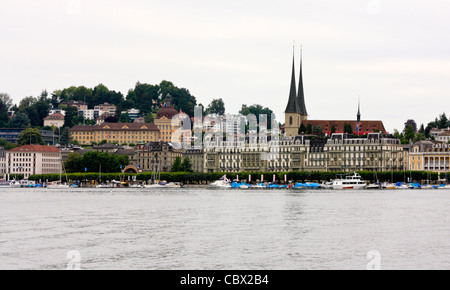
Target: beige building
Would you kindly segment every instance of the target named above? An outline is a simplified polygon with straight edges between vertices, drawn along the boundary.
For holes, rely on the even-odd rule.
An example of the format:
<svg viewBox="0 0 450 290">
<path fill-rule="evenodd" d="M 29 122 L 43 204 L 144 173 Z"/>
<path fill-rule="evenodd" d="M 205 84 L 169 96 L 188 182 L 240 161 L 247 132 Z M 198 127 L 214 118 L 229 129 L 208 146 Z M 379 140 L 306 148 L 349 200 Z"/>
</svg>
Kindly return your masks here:
<svg viewBox="0 0 450 290">
<path fill-rule="evenodd" d="M 383 134 L 373 133 L 366 138 L 350 138 L 343 134 L 334 134 L 329 140 L 310 140 L 303 136 L 287 137 L 269 143 L 253 144 L 248 139 L 243 143 L 221 142 L 217 144 L 207 143 L 203 151 L 204 157 L 204 172 L 278 172 L 301 171 L 327 171 L 348 172 L 365 170 L 370 171 L 400 171 L 406 168 L 407 160 L 403 147 L 397 139 L 384 138 Z"/>
<path fill-rule="evenodd" d="M 105 102 L 104 104 L 98 105 L 94 107 L 94 110 L 103 111 L 107 113 L 111 116 L 115 116 L 116 114 L 117 107 L 116 106 Z"/>
<path fill-rule="evenodd" d="M 171 97 L 168 93 L 164 107 L 158 110 L 157 115 L 154 122 L 160 131 L 160 141 L 165 142 L 173 142 L 172 137 L 175 132 L 181 128 L 182 124 L 182 120 L 185 118 L 189 119 L 189 116 L 181 111 L 177 112 L 171 104 Z M 183 142 L 185 138 L 189 138 L 191 131 L 191 126 L 188 126 L 188 130 L 183 130 L 179 137 L 180 142 Z M 172 120 L 175 118 L 176 122 Z"/>
<path fill-rule="evenodd" d="M 446 143 L 439 142 L 433 141 L 419 141 L 413 145 L 409 153 L 409 169 L 411 170 L 428 171 L 444 173 L 450 170 L 449 166 L 450 160 L 450 145 Z"/>
<path fill-rule="evenodd" d="M 158 163 L 160 167 L 159 170 L 162 172 L 170 172 L 172 168 L 173 163 L 177 157 L 182 157 L 182 151 L 174 148 L 170 143 L 166 142 L 150 142 L 144 145 L 138 145 L 135 149 L 134 157 L 130 158 L 130 163 L 129 165 L 134 167 L 138 172 L 151 172 L 157 169 L 153 166 Z"/>
<path fill-rule="evenodd" d="M 160 131 L 154 124 L 150 123 L 139 124 L 137 123 L 104 123 L 100 125 L 90 126 L 76 126 L 70 129 L 70 137 L 74 140 L 78 141 L 80 145 L 89 145 L 93 142 L 98 143 L 106 139 L 110 143 L 116 142 L 121 145 L 124 144 L 134 144 L 159 141 L 160 139 Z"/>
<path fill-rule="evenodd" d="M 6 154 L 6 163 L 7 173 L 12 180 L 16 174 L 23 174 L 26 180 L 30 175 L 41 174 L 52 174 L 61 172 L 61 159 L 60 151 L 58 148 L 50 146 L 32 145 L 28 145 L 9 150 Z"/>
<path fill-rule="evenodd" d="M 65 123 L 65 116 L 59 113 L 55 113 L 45 118 L 44 119 L 44 127 L 49 126 L 47 127 L 52 127 L 59 128 L 63 127 Z"/>
</svg>

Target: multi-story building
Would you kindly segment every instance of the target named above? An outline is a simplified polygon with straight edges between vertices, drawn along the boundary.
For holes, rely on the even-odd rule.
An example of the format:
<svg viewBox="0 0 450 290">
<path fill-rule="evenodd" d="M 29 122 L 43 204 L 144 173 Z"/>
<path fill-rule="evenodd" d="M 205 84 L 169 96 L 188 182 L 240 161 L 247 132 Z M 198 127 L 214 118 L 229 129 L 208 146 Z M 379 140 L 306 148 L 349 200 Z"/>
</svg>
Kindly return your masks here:
<svg viewBox="0 0 450 290">
<path fill-rule="evenodd" d="M 440 134 L 434 139 L 437 139 L 435 140 L 440 142 L 449 143 L 450 145 L 450 128 L 447 130 L 446 130 Z"/>
<path fill-rule="evenodd" d="M 94 110 L 103 111 L 108 113 L 112 116 L 115 116 L 116 114 L 117 107 L 114 105 L 110 104 L 106 102 L 104 104 L 95 106 L 94 109 Z"/>
<path fill-rule="evenodd" d="M 62 102 L 61 105 L 64 105 L 68 107 L 72 106 L 77 108 L 77 111 L 83 111 L 88 110 L 88 104 L 82 101 L 69 100 L 71 101 Z"/>
<path fill-rule="evenodd" d="M 130 166 L 133 166 L 137 171 L 142 172 L 151 172 L 158 169 L 154 167 L 156 163 L 160 166 L 159 170 L 162 172 L 170 172 L 174 161 L 175 161 L 176 157 L 182 157 L 182 150 L 175 149 L 170 143 L 166 142 L 150 142 L 143 145 L 136 146 L 135 151 L 133 158 L 130 158 Z"/>
<path fill-rule="evenodd" d="M 133 122 L 141 116 L 140 114 L 140 110 L 138 109 L 130 109 L 126 111 L 121 112 L 123 113 L 122 114 L 128 113 L 129 119 L 130 117 L 131 122 Z"/>
<path fill-rule="evenodd" d="M 14 178 L 14 175 L 23 174 L 26 179 L 31 175 L 40 174 L 52 174 L 61 172 L 61 157 L 60 151 L 58 148 L 50 146 L 32 145 L 27 145 L 10 150 L 6 154 L 6 170 L 10 179 Z"/>
<path fill-rule="evenodd" d="M 308 165 L 312 168 L 322 167 L 324 171 L 343 171 L 347 172 L 360 170 L 377 171 L 405 170 L 405 161 L 403 147 L 398 139 L 386 138 L 381 133 L 372 133 L 363 138 L 350 138 L 345 134 L 333 134 L 324 146 L 323 159 L 317 159 L 315 164 L 310 161 Z M 325 167 L 319 166 L 318 160 Z"/>
<path fill-rule="evenodd" d="M 84 117 L 85 120 L 96 120 L 101 116 L 106 114 L 110 114 L 107 111 L 95 109 L 91 109 L 87 110 L 80 110 L 78 113 L 79 115 Z"/>
<path fill-rule="evenodd" d="M 285 137 L 279 140 L 270 140 L 266 143 L 262 142 L 250 142 L 248 136 L 245 142 L 230 142 L 206 143 L 204 150 L 204 172 L 277 172 L 300 171 L 342 171 L 347 172 L 364 170 L 373 171 L 380 171 L 403 170 L 407 161 L 403 148 L 398 139 L 385 138 L 381 133 L 373 133 L 364 138 L 351 138 L 343 134 L 334 134 L 329 140 L 310 140 L 303 136 L 291 137 Z"/>
<path fill-rule="evenodd" d="M 26 129 L 22 128 L 0 128 L 0 138 L 5 140 L 11 143 L 17 143 L 20 133 Z M 56 144 L 54 143 L 58 141 L 59 136 L 54 133 L 53 131 L 47 130 L 39 130 L 43 138 L 44 142 L 48 145 L 54 145 Z"/>
<path fill-rule="evenodd" d="M 450 170 L 449 166 L 450 160 L 450 145 L 446 143 L 439 142 L 433 141 L 419 141 L 413 145 L 409 153 L 409 169 L 414 170 L 440 172 L 444 173 Z"/>
<path fill-rule="evenodd" d="M 153 124 L 147 123 L 143 124 L 133 123 L 104 123 L 100 125 L 84 126 L 76 126 L 70 129 L 70 137 L 74 140 L 78 141 L 80 145 L 90 145 L 93 141 L 97 143 L 106 139 L 110 144 L 116 142 L 119 144 L 134 144 L 159 141 L 160 139 L 160 130 Z"/>
<path fill-rule="evenodd" d="M 65 122 L 65 116 L 59 113 L 54 113 L 54 114 L 47 116 L 49 117 L 44 118 L 44 127 L 48 126 L 51 127 L 59 128 L 63 127 Z"/>
<path fill-rule="evenodd" d="M 6 149 L 5 151 L 4 147 L 0 147 L 0 178 L 5 178 L 5 174 L 7 173 L 6 166 Z"/>
<path fill-rule="evenodd" d="M 171 104 L 171 97 L 168 93 L 164 107 L 158 110 L 157 115 L 154 122 L 157 127 L 160 131 L 161 135 L 160 136 L 160 141 L 167 142 L 172 142 L 172 134 L 181 127 L 179 119 L 177 122 L 172 122 L 172 119 L 179 114 L 174 108 Z"/>
<path fill-rule="evenodd" d="M 204 172 L 204 155 L 202 150 L 198 149 L 189 149 L 183 151 L 183 158 L 189 158 L 192 165 L 192 170 L 195 172 Z"/>
</svg>

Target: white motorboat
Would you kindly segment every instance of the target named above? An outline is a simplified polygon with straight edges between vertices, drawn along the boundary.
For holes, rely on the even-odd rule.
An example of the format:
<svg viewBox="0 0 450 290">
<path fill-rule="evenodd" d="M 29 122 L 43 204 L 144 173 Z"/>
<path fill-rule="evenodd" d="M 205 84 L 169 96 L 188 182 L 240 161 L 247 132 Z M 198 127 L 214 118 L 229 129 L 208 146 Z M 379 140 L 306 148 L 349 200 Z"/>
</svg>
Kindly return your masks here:
<svg viewBox="0 0 450 290">
<path fill-rule="evenodd" d="M 358 173 L 354 172 L 353 175 L 338 175 L 338 178 L 333 181 L 332 186 L 333 189 L 365 189 L 367 186 L 366 182 L 363 179 Z"/>
<path fill-rule="evenodd" d="M 13 180 L 11 181 L 6 181 L 0 182 L 0 188 L 6 188 L 4 187 L 11 188 L 20 188 L 21 186 L 20 182 Z"/>
<path fill-rule="evenodd" d="M 218 188 L 231 188 L 231 180 L 227 179 L 226 175 L 225 175 L 218 180 L 210 184 L 211 187 Z"/>
<path fill-rule="evenodd" d="M 396 189 L 404 189 L 402 190 L 406 189 L 409 189 L 409 186 L 406 184 L 401 184 L 403 185 L 398 185 L 397 184 Z"/>
<path fill-rule="evenodd" d="M 156 183 L 154 184 L 144 185 L 144 188 L 168 188 L 167 185 L 168 184 L 164 184 Z"/>
<path fill-rule="evenodd" d="M 382 187 L 380 183 L 373 183 L 375 184 L 371 184 L 366 187 L 366 189 L 381 189 Z"/>
<path fill-rule="evenodd" d="M 69 188 L 69 185 L 61 182 L 60 181 L 56 181 L 56 182 L 49 183 L 47 186 L 48 189 L 65 189 Z"/>
</svg>

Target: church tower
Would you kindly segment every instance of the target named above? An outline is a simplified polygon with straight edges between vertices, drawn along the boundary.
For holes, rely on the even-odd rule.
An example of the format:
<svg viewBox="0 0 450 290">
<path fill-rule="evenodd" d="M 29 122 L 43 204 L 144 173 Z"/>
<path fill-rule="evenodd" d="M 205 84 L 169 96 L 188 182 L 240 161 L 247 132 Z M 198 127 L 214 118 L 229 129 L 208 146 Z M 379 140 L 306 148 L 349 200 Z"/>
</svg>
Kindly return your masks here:
<svg viewBox="0 0 450 290">
<path fill-rule="evenodd" d="M 298 131 L 300 127 L 301 121 L 300 107 L 299 107 L 296 89 L 295 70 L 295 58 L 293 58 L 292 72 L 291 81 L 290 91 L 288 103 L 285 112 L 285 132 L 287 136 L 293 137 L 298 135 Z"/>
<path fill-rule="evenodd" d="M 299 87 L 298 90 L 297 100 L 299 108 L 299 112 L 301 116 L 301 122 L 302 122 L 308 119 L 308 115 L 305 102 L 304 91 L 303 86 L 302 67 L 302 57 L 303 59 L 302 52 L 302 48 L 301 50 L 300 69 Z"/>
</svg>

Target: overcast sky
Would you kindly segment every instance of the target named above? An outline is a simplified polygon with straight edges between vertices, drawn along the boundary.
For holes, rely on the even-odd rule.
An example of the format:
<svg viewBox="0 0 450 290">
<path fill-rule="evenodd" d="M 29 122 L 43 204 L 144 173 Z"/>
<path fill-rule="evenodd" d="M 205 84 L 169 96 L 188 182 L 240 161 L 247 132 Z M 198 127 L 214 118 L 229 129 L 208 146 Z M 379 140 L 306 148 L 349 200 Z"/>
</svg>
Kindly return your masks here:
<svg viewBox="0 0 450 290">
<path fill-rule="evenodd" d="M 297 46 L 295 57 L 298 78 L 300 48 L 303 44 L 303 69 L 306 105 L 311 119 L 323 119 L 352 120 L 356 118 L 358 95 L 361 99 L 362 120 L 384 120 L 387 130 L 402 129 L 406 119 L 415 119 L 419 125 L 430 121 L 443 112 L 450 114 L 450 3 L 445 1 L 353 0 L 328 1 L 322 0 L 269 1 L 263 0 L 193 0 L 189 1 L 99 0 L 0 0 L 0 92 L 6 92 L 18 103 L 23 96 L 37 96 L 44 88 L 50 92 L 74 85 L 94 86 L 102 82 L 110 89 L 126 93 L 137 81 L 156 84 L 163 80 L 170 80 L 177 86 L 189 89 L 199 102 L 207 106 L 213 98 L 223 98 L 228 112 L 236 114 L 243 104 L 259 104 L 269 107 L 279 115 L 284 112 L 289 94 L 293 41 Z"/>
</svg>

